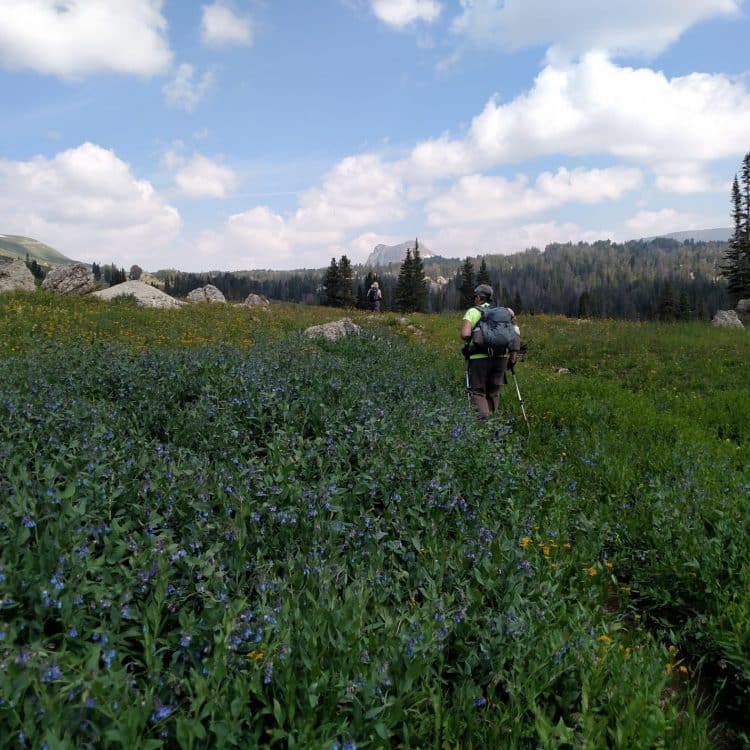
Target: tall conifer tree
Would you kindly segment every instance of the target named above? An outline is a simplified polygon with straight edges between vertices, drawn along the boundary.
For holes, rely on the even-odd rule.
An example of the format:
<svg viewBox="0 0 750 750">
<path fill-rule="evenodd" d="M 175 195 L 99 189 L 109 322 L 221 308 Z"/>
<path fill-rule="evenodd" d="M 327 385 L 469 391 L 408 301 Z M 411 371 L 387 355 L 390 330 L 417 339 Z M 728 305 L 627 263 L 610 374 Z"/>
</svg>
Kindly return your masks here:
<svg viewBox="0 0 750 750">
<path fill-rule="evenodd" d="M 353 288 L 353 283 L 354 275 L 351 263 L 346 255 L 342 255 L 338 263 L 339 279 L 337 294 L 338 306 L 343 307 L 353 307 L 355 303 Z"/>
<path fill-rule="evenodd" d="M 410 248 L 407 248 L 406 255 L 404 260 L 400 268 L 395 294 L 396 300 L 396 307 L 403 312 L 407 312 L 412 310 L 412 291 L 411 287 L 413 276 L 413 261 Z"/>
<path fill-rule="evenodd" d="M 460 305 L 461 309 L 465 309 L 473 305 L 474 295 L 474 291 L 476 284 L 473 262 L 468 256 L 461 267 L 461 279 L 459 291 L 460 291 Z"/>
<path fill-rule="evenodd" d="M 741 174 L 741 181 L 736 174 L 733 182 L 731 198 L 734 229 L 720 267 L 723 274 L 727 281 L 727 291 L 733 302 L 750 297 L 750 152 L 744 156 Z"/>
<path fill-rule="evenodd" d="M 476 280 L 477 284 L 484 284 L 491 285 L 491 280 L 489 272 L 487 268 L 486 262 L 484 258 L 482 258 L 479 270 L 477 274 Z"/>
<path fill-rule="evenodd" d="M 414 256 L 413 256 L 410 282 L 412 298 L 412 311 L 426 312 L 428 301 L 428 287 L 425 279 L 424 268 L 417 242 L 415 246 Z"/>
<path fill-rule="evenodd" d="M 325 304 L 332 306 L 337 306 L 337 296 L 340 285 L 340 276 L 338 264 L 334 256 L 331 261 L 323 280 L 323 284 Z"/>
</svg>

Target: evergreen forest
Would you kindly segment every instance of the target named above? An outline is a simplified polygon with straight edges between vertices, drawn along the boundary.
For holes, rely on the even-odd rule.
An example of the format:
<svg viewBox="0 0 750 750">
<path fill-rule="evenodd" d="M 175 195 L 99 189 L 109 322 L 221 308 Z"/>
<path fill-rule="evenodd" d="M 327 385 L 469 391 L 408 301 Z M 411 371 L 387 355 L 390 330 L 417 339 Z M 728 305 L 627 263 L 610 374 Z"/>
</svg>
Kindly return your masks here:
<svg viewBox="0 0 750 750">
<path fill-rule="evenodd" d="M 550 244 L 543 251 L 535 247 L 512 255 L 485 255 L 459 259 L 410 257 L 403 262 L 375 268 L 351 263 L 345 255 L 325 269 L 190 273 L 171 270 L 156 273 L 166 282 L 165 291 L 178 298 L 209 282 L 219 288 L 229 301 L 241 301 L 253 292 L 277 301 L 340 307 L 366 307 L 365 293 L 374 279 L 379 282 L 384 295 L 384 310 L 438 312 L 461 309 L 467 305 L 467 291 L 482 280 L 494 287 L 499 302 L 529 314 L 560 314 L 571 317 L 592 317 L 639 320 L 673 320 L 706 319 L 731 304 L 722 265 L 729 247 L 727 242 L 695 242 L 661 238 L 620 243 L 610 242 Z M 421 266 L 425 280 L 421 286 L 415 278 L 413 264 Z"/>
</svg>

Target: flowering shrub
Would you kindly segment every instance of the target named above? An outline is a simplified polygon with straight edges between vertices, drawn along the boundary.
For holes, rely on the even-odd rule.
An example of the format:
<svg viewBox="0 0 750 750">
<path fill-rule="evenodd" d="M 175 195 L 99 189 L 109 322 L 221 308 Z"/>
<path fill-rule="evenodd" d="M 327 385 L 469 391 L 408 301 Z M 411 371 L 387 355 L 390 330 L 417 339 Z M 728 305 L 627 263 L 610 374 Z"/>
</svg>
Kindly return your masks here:
<svg viewBox="0 0 750 750">
<path fill-rule="evenodd" d="M 0 736 L 28 747 L 302 747 L 306 748 L 455 747 L 709 747 L 705 723 L 689 714 L 671 685 L 682 664 L 632 618 L 627 594 L 616 589 L 620 552 L 609 503 L 597 510 L 582 491 L 596 456 L 576 470 L 561 453 L 541 450 L 535 457 L 510 416 L 479 424 L 465 405 L 454 365 L 391 335 L 367 334 L 336 343 L 309 341 L 297 334 L 262 337 L 252 349 L 220 345 L 137 348 L 116 342 L 46 344 L 0 361 L 0 629 Z"/>
</svg>

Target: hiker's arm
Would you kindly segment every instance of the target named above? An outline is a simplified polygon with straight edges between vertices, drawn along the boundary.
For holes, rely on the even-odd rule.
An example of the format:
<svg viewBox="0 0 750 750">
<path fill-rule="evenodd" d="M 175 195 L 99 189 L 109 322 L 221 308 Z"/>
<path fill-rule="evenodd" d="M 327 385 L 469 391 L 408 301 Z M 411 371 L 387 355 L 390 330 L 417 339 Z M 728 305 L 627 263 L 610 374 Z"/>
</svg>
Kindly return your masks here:
<svg viewBox="0 0 750 750">
<path fill-rule="evenodd" d="M 463 340 L 467 341 L 471 339 L 473 326 L 470 320 L 464 319 L 462 322 L 460 335 Z"/>
</svg>

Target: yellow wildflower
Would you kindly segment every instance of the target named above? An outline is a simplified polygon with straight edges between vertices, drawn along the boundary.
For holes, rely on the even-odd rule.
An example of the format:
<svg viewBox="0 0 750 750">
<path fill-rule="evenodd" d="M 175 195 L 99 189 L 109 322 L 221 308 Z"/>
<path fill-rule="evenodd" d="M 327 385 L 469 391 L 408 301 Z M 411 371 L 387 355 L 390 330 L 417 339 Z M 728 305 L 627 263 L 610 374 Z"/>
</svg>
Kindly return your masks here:
<svg viewBox="0 0 750 750">
<path fill-rule="evenodd" d="M 522 536 L 520 539 L 519 544 L 522 548 L 526 548 L 532 541 L 531 537 L 529 536 Z"/>
<path fill-rule="evenodd" d="M 601 634 L 603 635 L 598 636 L 597 640 L 605 644 L 609 645 L 613 643 L 613 638 L 605 634 Z"/>
<path fill-rule="evenodd" d="M 584 573 L 585 571 L 589 576 L 593 577 L 597 575 L 598 571 L 596 567 L 592 566 L 584 569 Z"/>
<path fill-rule="evenodd" d="M 264 653 L 260 651 L 253 650 L 246 654 L 247 658 L 255 661 L 259 661 L 264 659 Z"/>
</svg>

